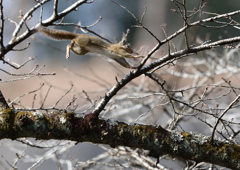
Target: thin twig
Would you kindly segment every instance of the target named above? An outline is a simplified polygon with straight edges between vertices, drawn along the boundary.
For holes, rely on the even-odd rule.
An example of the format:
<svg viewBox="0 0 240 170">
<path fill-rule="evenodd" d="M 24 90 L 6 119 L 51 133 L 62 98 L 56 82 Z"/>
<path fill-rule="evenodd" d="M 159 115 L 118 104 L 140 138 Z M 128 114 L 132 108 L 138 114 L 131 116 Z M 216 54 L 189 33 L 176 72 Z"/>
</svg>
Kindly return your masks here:
<svg viewBox="0 0 240 170">
<path fill-rule="evenodd" d="M 44 82 L 42 85 L 41 83 L 41 86 L 35 90 L 27 92 L 28 93 L 23 94 L 10 102 L 9 105 L 13 104 L 14 103 L 21 98 L 32 93 L 34 93 L 39 90 L 44 86 Z"/>
<path fill-rule="evenodd" d="M 44 98 L 40 107 L 41 108 L 43 108 L 44 105 L 48 95 L 52 87 L 51 85 L 48 89 L 48 90 Z"/>
<path fill-rule="evenodd" d="M 222 113 L 218 118 L 216 123 L 214 127 L 213 128 L 212 134 L 211 137 L 212 144 L 214 144 L 214 135 L 217 127 L 219 123 L 219 122 L 222 118 L 233 106 L 234 105 L 238 102 L 239 102 L 240 95 L 238 95 L 228 106 Z"/>
<path fill-rule="evenodd" d="M 2 5 L 3 1 L 4 0 L 0 0 L 0 21 L 1 19 L 0 23 L 1 21 L 0 26 L 0 47 L 1 51 L 5 48 L 3 42 L 3 35 L 4 23 L 3 8 L 3 3 Z"/>
</svg>

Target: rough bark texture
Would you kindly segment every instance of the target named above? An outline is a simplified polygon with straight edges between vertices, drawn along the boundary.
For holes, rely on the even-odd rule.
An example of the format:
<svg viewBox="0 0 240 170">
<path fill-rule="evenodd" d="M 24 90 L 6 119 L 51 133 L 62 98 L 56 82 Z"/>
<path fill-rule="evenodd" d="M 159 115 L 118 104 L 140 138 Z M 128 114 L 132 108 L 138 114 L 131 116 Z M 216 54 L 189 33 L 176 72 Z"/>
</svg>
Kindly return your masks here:
<svg viewBox="0 0 240 170">
<path fill-rule="evenodd" d="M 220 141 L 214 141 L 215 145 L 212 145 L 209 137 L 191 134 L 186 132 L 170 132 L 164 129 L 160 126 L 152 126 L 136 124 L 128 124 L 121 122 L 99 119 L 93 114 L 89 114 L 84 117 L 77 117 L 72 113 L 61 113 L 55 112 L 48 114 L 44 114 L 40 112 L 17 112 L 10 108 L 8 108 L 0 113 L 0 139 L 7 138 L 14 139 L 22 137 L 32 137 L 38 139 L 61 139 L 70 140 L 78 142 L 88 142 L 106 144 L 112 147 L 121 146 L 126 146 L 144 149 L 149 151 L 149 155 L 157 158 L 162 155 L 167 154 L 177 157 L 180 157 L 186 160 L 193 160 L 197 162 L 208 162 L 230 168 L 235 169 L 240 169 L 240 146 L 237 145 L 224 143 Z"/>
</svg>

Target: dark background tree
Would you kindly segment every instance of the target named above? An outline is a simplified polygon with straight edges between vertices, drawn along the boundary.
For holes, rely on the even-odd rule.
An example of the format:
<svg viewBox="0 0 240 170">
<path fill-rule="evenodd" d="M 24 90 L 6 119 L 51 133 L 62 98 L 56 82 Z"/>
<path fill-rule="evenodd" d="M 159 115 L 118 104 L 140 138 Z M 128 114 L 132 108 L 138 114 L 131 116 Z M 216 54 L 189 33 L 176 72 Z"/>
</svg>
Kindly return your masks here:
<svg viewBox="0 0 240 170">
<path fill-rule="evenodd" d="M 80 0 L 76 2 L 70 1 L 47 0 L 26 2 L 1 0 L 1 27 L 0 31 L 1 61 L 1 79 L 0 110 L 1 164 L 2 169 L 104 169 L 130 169 L 134 168 L 145 169 L 194 169 L 202 168 L 218 169 L 225 167 L 240 170 L 239 121 L 238 111 L 239 107 L 239 44 L 240 38 L 238 34 L 240 27 L 238 19 L 240 14 L 236 1 L 212 1 L 208 3 L 203 0 L 195 2 L 185 0 L 181 1 L 133 1 L 129 2 L 105 0 L 99 1 L 92 1 Z M 36 31 L 36 26 L 40 22 L 47 27 L 53 26 L 58 29 L 63 29 L 73 32 L 92 34 L 106 38 L 115 43 L 127 29 L 131 29 L 128 40 L 135 51 L 144 57 L 128 61 L 137 66 L 137 70 L 131 70 L 124 68 L 113 62 L 96 55 L 78 56 L 72 53 L 69 61 L 65 60 L 66 45 L 70 43 L 53 41 L 39 35 Z"/>
</svg>

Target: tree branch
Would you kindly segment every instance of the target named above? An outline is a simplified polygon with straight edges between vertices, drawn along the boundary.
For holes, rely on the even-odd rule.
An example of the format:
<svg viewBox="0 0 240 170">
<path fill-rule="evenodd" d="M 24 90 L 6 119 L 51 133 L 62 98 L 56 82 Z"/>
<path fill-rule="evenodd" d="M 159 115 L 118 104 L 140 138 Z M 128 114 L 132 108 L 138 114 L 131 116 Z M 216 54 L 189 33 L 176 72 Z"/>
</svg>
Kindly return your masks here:
<svg viewBox="0 0 240 170">
<path fill-rule="evenodd" d="M 1 49 L 5 48 L 3 42 L 3 36 L 4 22 L 3 10 L 3 6 L 2 2 L 3 4 L 2 0 L 0 0 L 0 21 L 1 19 L 0 28 L 0 47 Z"/>
<path fill-rule="evenodd" d="M 14 32 L 11 40 L 6 47 L 7 48 L 1 49 L 0 57 L 2 57 L 7 53 L 10 51 L 17 45 L 23 41 L 36 32 L 35 27 L 37 27 L 37 25 L 34 27 L 30 28 L 22 34 L 18 36 L 17 36 L 25 21 L 32 13 L 43 5 L 43 4 L 48 2 L 50 0 L 44 0 L 40 5 L 40 3 L 33 7 L 30 11 L 26 13 L 20 22 L 17 26 Z M 60 19 L 65 16 L 69 13 L 74 10 L 79 6 L 87 2 L 87 0 L 79 0 L 73 4 L 63 11 L 59 13 L 57 14 L 59 15 L 53 15 L 41 23 L 45 26 L 51 25 L 54 22 Z"/>
<path fill-rule="evenodd" d="M 56 112 L 49 114 L 44 114 L 40 112 L 17 112 L 13 109 L 3 110 L 0 116 L 0 139 L 7 138 L 14 140 L 21 137 L 32 137 L 38 139 L 43 139 L 47 140 L 51 139 L 64 140 L 70 140 L 78 142 L 89 142 L 101 144 L 106 144 L 112 147 L 125 146 L 148 150 L 150 156 L 157 158 L 163 155 L 168 154 L 175 157 L 180 157 L 186 160 L 192 160 L 198 162 L 207 162 L 220 165 L 234 169 L 240 169 L 240 146 L 222 142 L 217 140 L 213 143 L 218 144 L 213 146 L 209 137 L 185 132 L 168 131 L 159 126 L 154 126 L 137 124 L 131 125 L 122 122 L 100 119 L 93 114 L 89 114 L 84 117 L 75 117 L 73 113 L 62 113 Z"/>
<path fill-rule="evenodd" d="M 127 75 L 120 81 L 115 84 L 111 90 L 107 92 L 103 99 L 99 102 L 95 109 L 94 108 L 93 114 L 95 114 L 98 116 L 113 96 L 117 94 L 117 92 L 121 90 L 125 85 L 137 77 L 149 71 L 158 66 L 160 66 L 167 62 L 182 56 L 187 55 L 194 54 L 199 52 L 205 50 L 232 43 L 240 41 L 240 37 L 233 37 L 235 38 L 230 38 L 221 40 L 211 43 L 200 45 L 196 47 L 190 47 L 187 49 L 181 50 L 167 55 L 144 67 L 139 70 L 134 70 L 136 71 L 131 72 Z M 151 55 L 155 52 L 156 52 L 159 47 L 160 44 L 157 44 L 149 55 Z"/>
</svg>

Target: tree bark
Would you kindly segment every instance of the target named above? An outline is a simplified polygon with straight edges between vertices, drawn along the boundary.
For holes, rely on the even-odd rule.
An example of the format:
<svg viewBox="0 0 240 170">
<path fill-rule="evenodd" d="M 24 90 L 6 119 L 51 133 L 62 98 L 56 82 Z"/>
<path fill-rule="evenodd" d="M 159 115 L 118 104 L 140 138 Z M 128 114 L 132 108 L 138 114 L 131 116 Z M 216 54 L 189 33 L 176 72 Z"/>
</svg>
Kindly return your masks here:
<svg viewBox="0 0 240 170">
<path fill-rule="evenodd" d="M 148 150 L 150 156 L 157 158 L 163 155 L 168 154 L 174 157 L 180 157 L 186 160 L 192 160 L 198 162 L 207 162 L 234 169 L 240 169 L 240 146 L 235 144 L 230 144 L 215 140 L 213 146 L 210 137 L 188 133 L 187 132 L 167 131 L 160 126 L 156 126 L 136 124 L 129 124 L 122 122 L 100 119 L 93 114 L 88 114 L 84 117 L 76 117 L 74 113 L 64 112 L 66 113 L 55 112 L 47 114 L 44 114 L 40 112 L 20 112 L 11 108 L 7 108 L 1 112 L 0 119 L 0 139 L 9 138 L 13 140 L 22 137 L 33 137 L 31 138 L 50 140 L 48 139 L 65 140 L 69 140 L 79 142 L 89 142 L 110 145 L 111 147 L 122 146 L 126 146 Z"/>
</svg>

